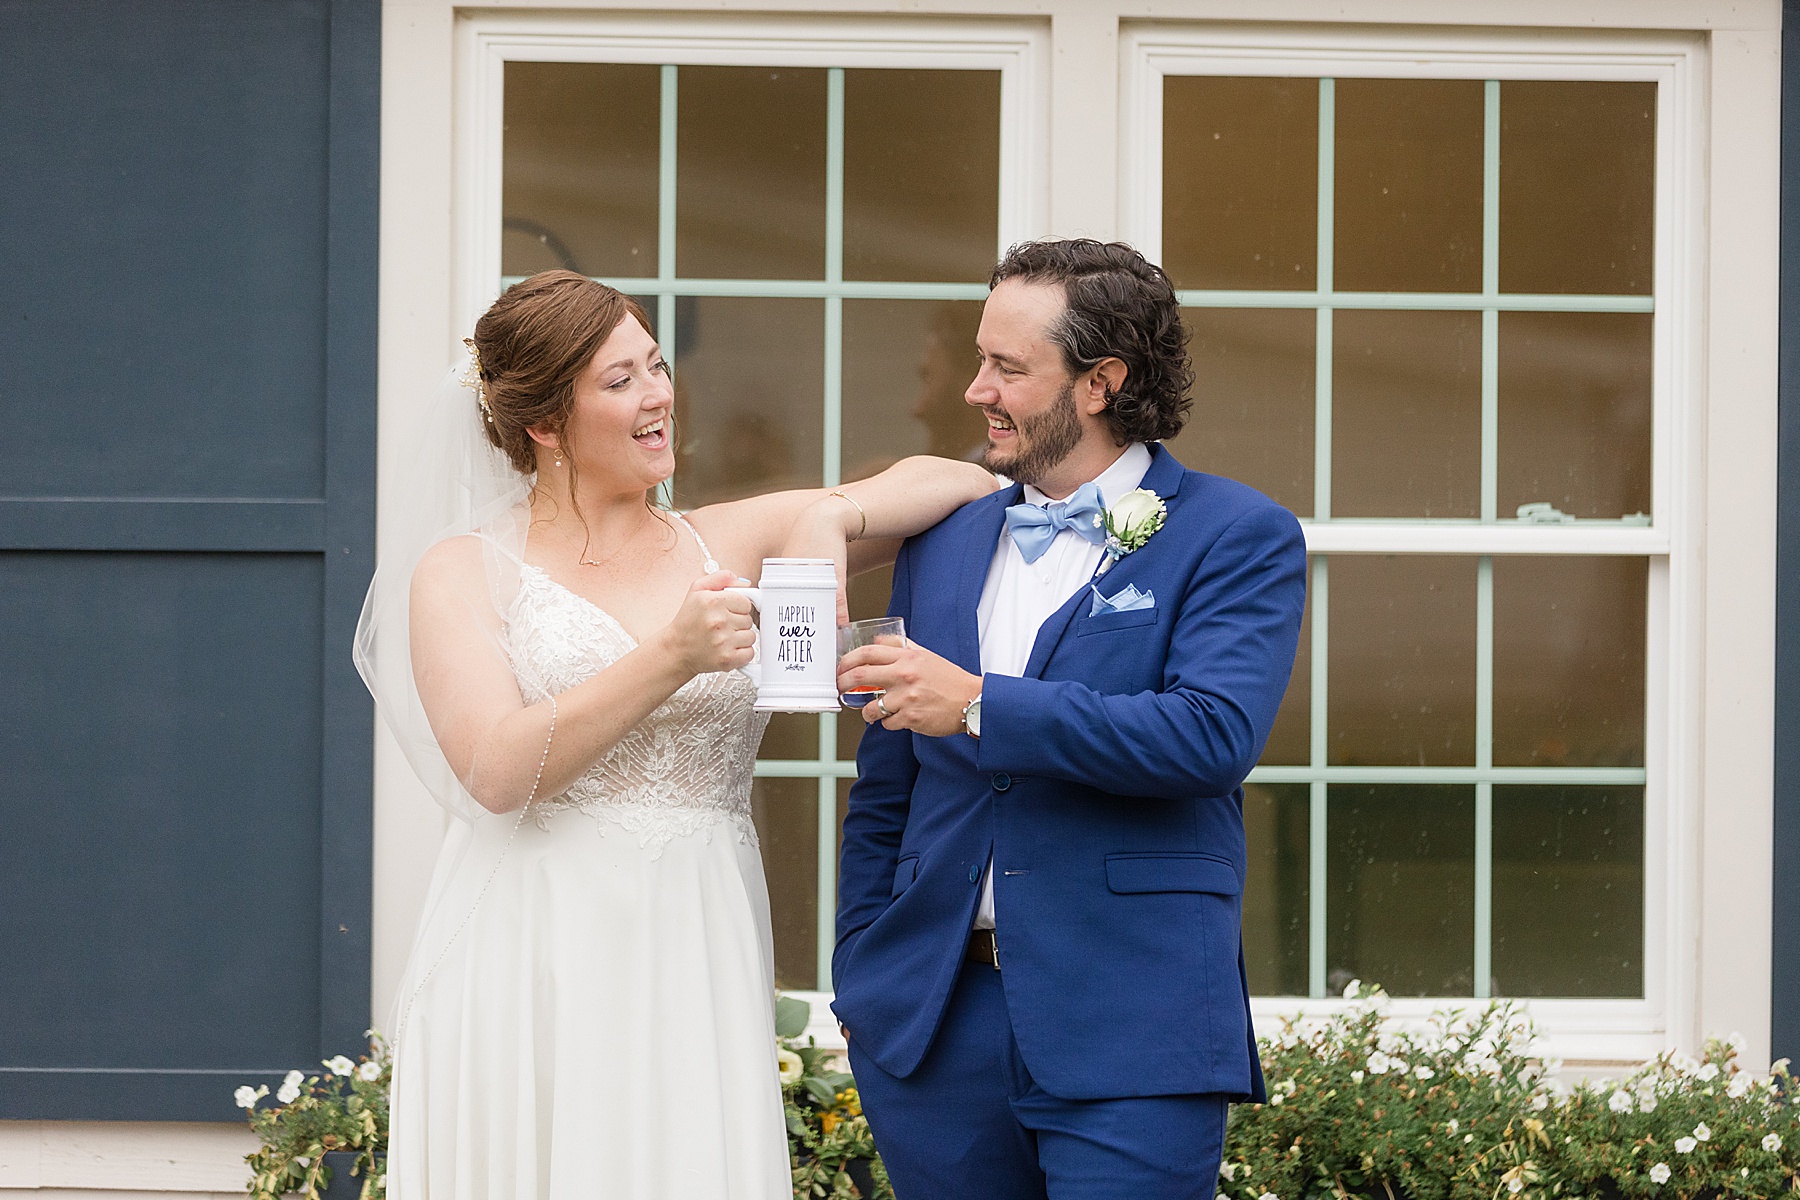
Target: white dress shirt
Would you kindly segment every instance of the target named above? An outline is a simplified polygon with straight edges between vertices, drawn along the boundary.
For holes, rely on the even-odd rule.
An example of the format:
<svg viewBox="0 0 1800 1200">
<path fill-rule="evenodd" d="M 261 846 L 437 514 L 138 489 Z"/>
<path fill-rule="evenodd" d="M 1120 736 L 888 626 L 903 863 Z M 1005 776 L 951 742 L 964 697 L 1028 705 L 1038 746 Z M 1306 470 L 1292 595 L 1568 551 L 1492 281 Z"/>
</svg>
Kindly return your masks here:
<svg viewBox="0 0 1800 1200">
<path fill-rule="evenodd" d="M 1105 551 L 1067 529 L 1058 531 L 1046 551 L 1034 562 L 1028 563 L 1003 527 L 977 609 L 982 674 L 1024 675 L 1041 624 L 1091 581 Z M 1103 505 L 1109 506 L 1125 494 L 1139 487 L 1153 459 L 1145 443 L 1131 443 L 1095 480 Z M 994 929 L 992 860 L 990 856 L 974 929 Z M 1023 490 L 1025 503 L 1057 505 L 1034 486 L 1026 483 Z"/>
</svg>

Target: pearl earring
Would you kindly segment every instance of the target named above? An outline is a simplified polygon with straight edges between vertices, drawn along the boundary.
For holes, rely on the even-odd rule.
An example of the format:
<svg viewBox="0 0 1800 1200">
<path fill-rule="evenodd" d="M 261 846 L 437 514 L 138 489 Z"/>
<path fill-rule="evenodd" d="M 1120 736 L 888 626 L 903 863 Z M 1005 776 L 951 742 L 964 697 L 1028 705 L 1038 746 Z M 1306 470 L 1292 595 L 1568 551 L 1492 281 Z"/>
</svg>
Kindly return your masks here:
<svg viewBox="0 0 1800 1200">
<path fill-rule="evenodd" d="M 554 450 L 556 457 L 554 463 L 556 467 L 560 468 L 564 465 L 560 446 Z"/>
</svg>

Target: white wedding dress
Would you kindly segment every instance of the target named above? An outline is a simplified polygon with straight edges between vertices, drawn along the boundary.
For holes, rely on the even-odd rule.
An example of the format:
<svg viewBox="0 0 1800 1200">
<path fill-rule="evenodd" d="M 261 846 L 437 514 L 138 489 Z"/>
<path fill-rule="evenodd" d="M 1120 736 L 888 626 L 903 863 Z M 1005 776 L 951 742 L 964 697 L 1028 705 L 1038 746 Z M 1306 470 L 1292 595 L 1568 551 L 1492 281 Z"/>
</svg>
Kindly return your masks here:
<svg viewBox="0 0 1800 1200">
<path fill-rule="evenodd" d="M 773 1037 L 773 963 L 768 901 L 749 800 L 754 758 L 766 718 L 752 710 L 756 689 L 742 673 L 726 672 L 692 679 L 565 792 L 514 815 L 454 823 L 435 870 L 420 937 L 399 992 L 388 1195 L 396 1200 L 785 1200 L 792 1195 Z M 527 564 L 505 623 L 505 640 L 528 704 L 591 677 L 636 645 L 615 619 Z"/>
</svg>

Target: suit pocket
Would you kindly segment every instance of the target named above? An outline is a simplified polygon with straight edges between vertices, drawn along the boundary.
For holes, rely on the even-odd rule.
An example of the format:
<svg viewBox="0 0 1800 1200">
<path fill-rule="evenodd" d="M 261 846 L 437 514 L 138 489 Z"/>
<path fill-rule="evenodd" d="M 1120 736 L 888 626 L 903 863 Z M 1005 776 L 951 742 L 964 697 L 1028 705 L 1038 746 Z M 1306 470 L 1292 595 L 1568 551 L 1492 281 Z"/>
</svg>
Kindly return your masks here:
<svg viewBox="0 0 1800 1200">
<path fill-rule="evenodd" d="M 1077 625 L 1078 637 L 1153 624 L 1158 614 L 1155 607 L 1119 612 L 1106 612 L 1083 618 Z"/>
<path fill-rule="evenodd" d="M 1116 854 L 1106 856 L 1105 863 L 1109 891 L 1121 894 L 1172 892 L 1195 892 L 1234 896 L 1241 893 L 1242 885 L 1233 864 L 1210 855 L 1190 854 Z"/>
<path fill-rule="evenodd" d="M 919 861 L 919 856 L 915 854 L 900 858 L 897 863 L 890 898 L 897 897 L 907 889 L 917 877 Z"/>
</svg>

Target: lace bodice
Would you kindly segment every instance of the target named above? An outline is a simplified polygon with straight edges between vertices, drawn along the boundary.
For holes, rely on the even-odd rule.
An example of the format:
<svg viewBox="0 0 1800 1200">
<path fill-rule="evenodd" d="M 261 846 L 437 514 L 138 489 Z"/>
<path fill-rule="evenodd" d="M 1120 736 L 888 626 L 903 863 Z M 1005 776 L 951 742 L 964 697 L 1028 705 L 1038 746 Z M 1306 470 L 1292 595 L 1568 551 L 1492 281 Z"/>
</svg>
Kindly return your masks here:
<svg viewBox="0 0 1800 1200">
<path fill-rule="evenodd" d="M 558 813 L 572 809 L 617 826 L 656 852 L 673 837 L 708 831 L 725 822 L 744 840 L 755 844 L 750 803 L 754 759 L 768 716 L 753 710 L 757 687 L 740 671 L 697 675 L 647 717 L 562 794 L 539 801 L 532 808 L 538 824 L 546 827 Z M 585 681 L 637 646 L 628 632 L 607 612 L 559 584 L 537 566 L 522 565 L 518 595 L 508 615 L 506 639 L 526 701 L 533 704 Z"/>
</svg>

